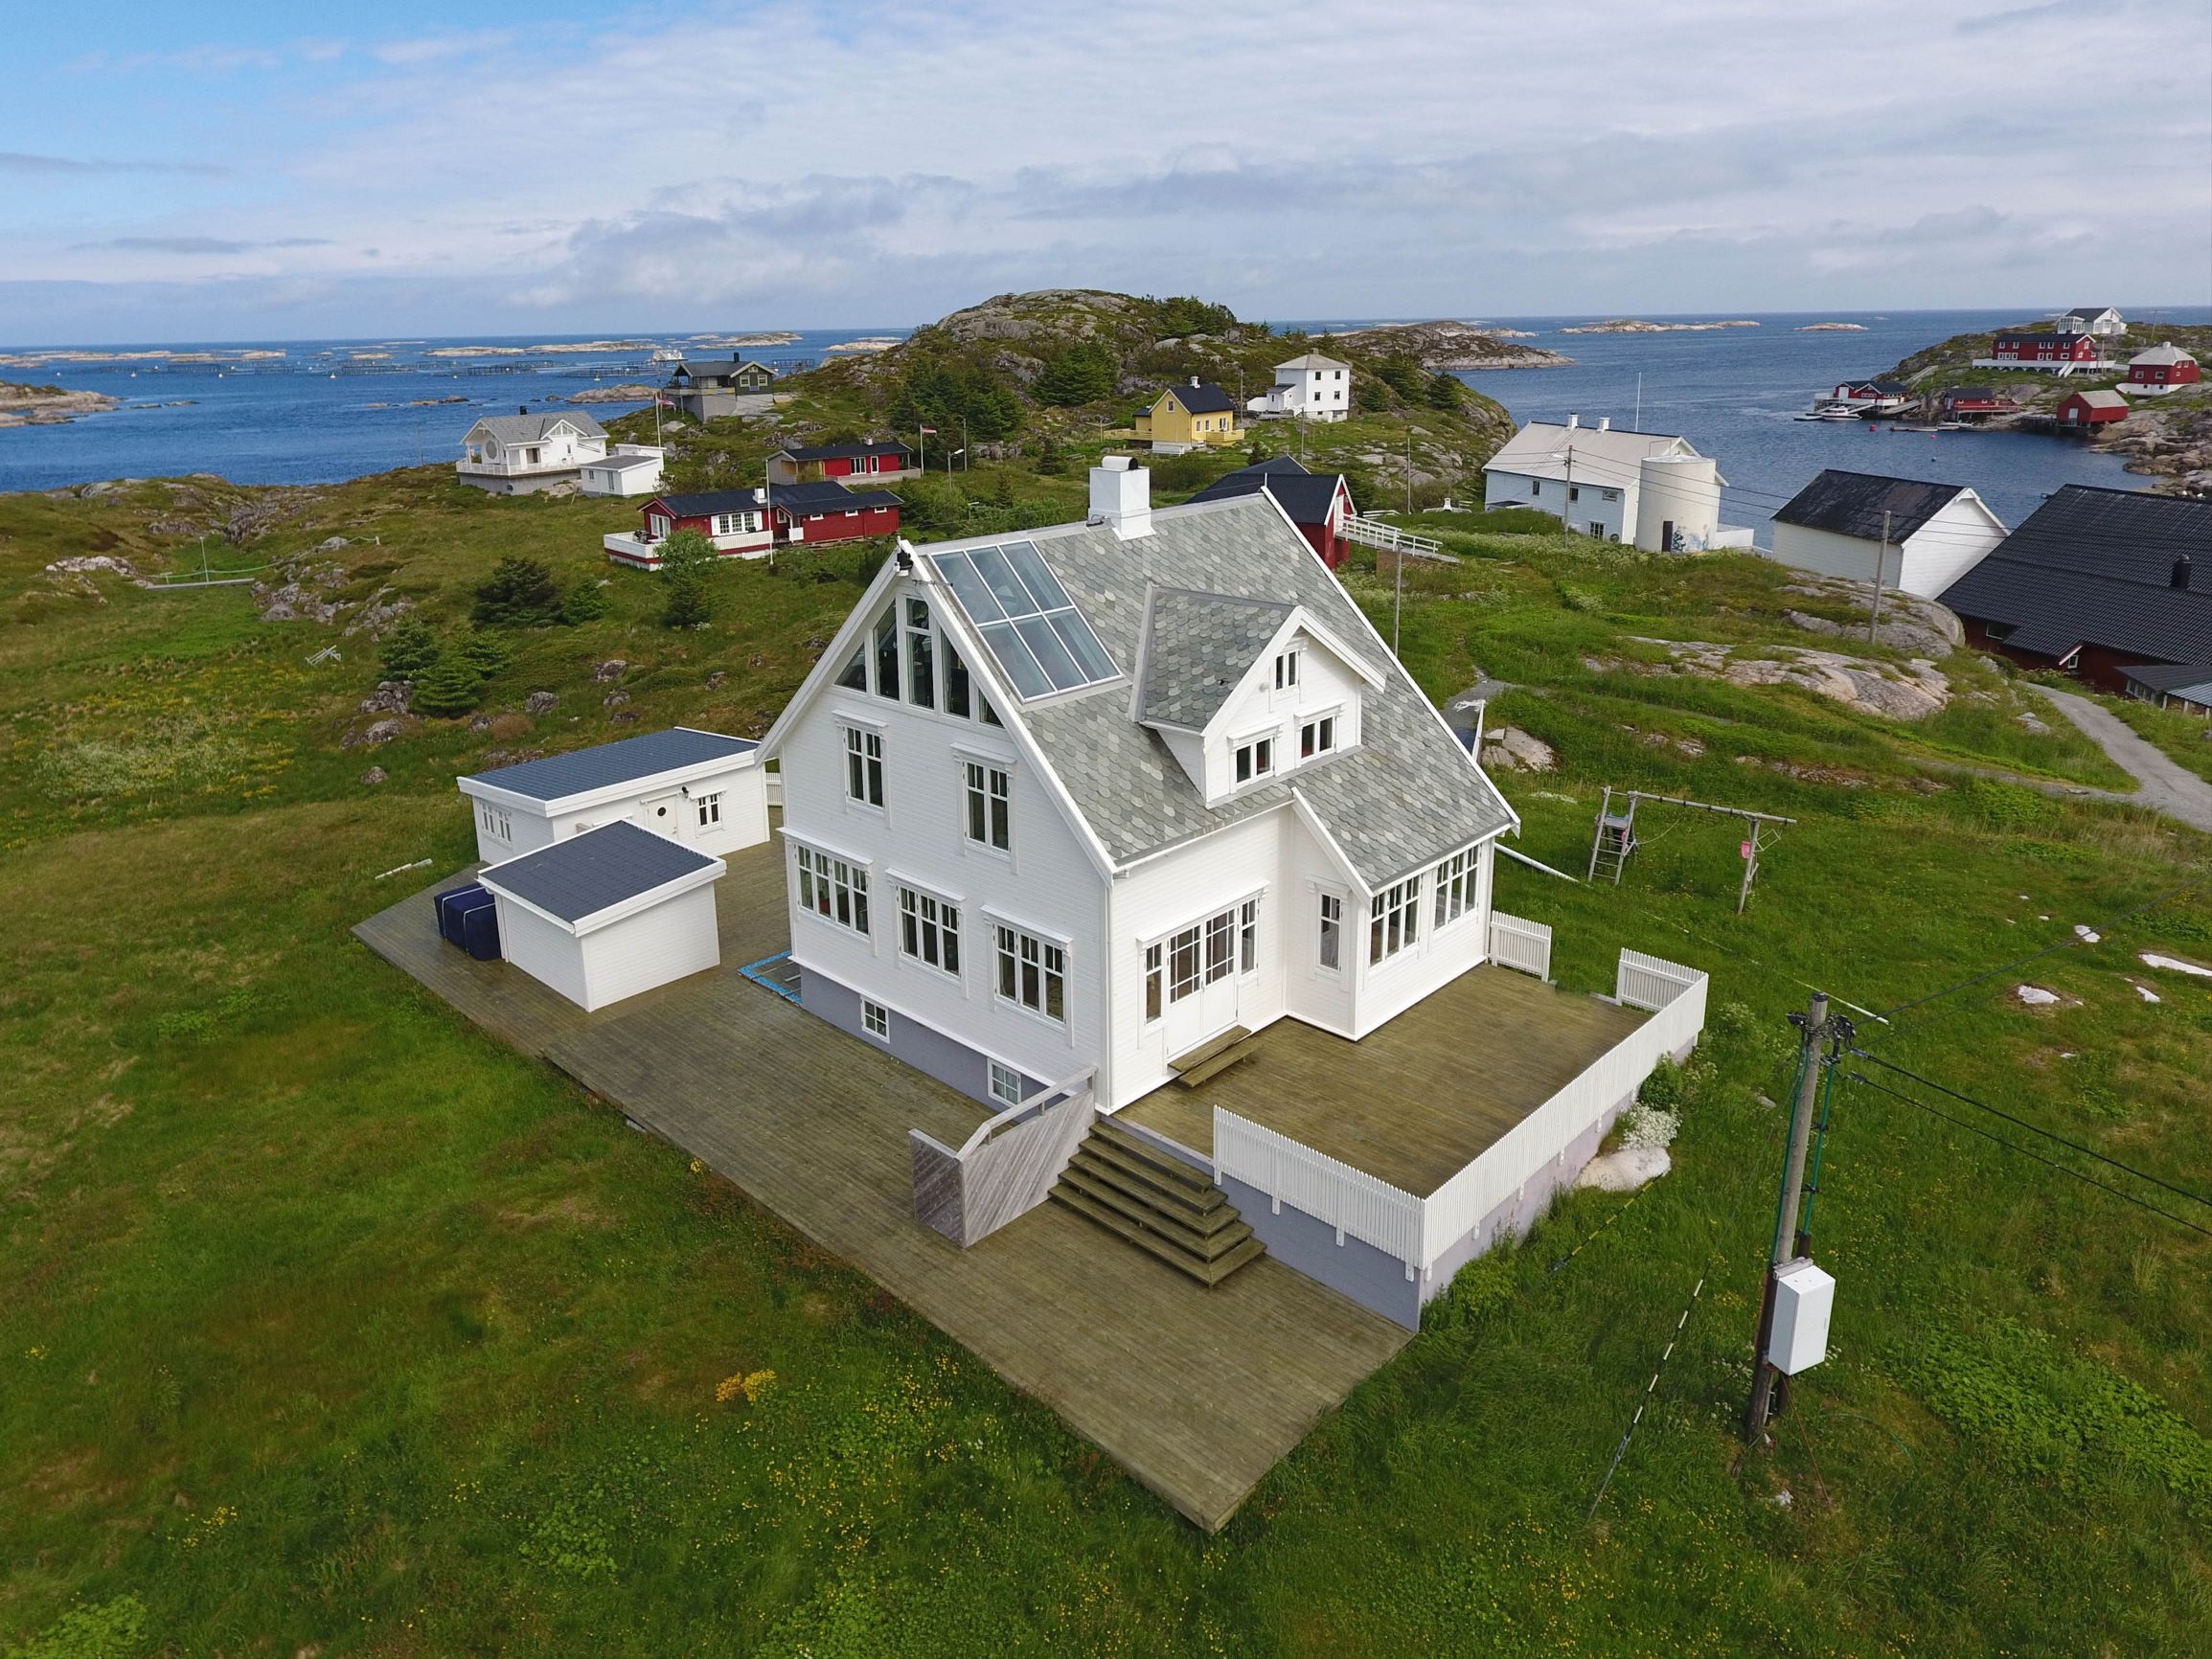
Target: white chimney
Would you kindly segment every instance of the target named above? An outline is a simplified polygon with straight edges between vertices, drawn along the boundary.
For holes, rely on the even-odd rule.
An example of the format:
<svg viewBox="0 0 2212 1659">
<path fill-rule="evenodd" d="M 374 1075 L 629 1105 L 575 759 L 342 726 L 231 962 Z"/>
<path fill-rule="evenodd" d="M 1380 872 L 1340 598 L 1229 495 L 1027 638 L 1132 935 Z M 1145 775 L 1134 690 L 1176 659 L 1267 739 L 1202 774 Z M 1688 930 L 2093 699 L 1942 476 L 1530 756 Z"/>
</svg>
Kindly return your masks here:
<svg viewBox="0 0 2212 1659">
<path fill-rule="evenodd" d="M 1579 414 L 1570 414 L 1566 422 L 1567 429 L 1574 430 L 1579 428 Z"/>
<path fill-rule="evenodd" d="M 1609 417 L 1605 418 L 1601 418 L 1597 426 L 1597 430 L 1601 432 L 1608 431 L 1610 423 Z"/>
<path fill-rule="evenodd" d="M 1199 377 L 1194 375 L 1190 378 L 1189 383 L 1192 388 L 1197 388 L 1200 384 Z"/>
<path fill-rule="evenodd" d="M 1090 473 L 1089 523 L 1109 525 L 1123 541 L 1151 534 L 1149 471 L 1128 456 L 1108 455 Z"/>
</svg>

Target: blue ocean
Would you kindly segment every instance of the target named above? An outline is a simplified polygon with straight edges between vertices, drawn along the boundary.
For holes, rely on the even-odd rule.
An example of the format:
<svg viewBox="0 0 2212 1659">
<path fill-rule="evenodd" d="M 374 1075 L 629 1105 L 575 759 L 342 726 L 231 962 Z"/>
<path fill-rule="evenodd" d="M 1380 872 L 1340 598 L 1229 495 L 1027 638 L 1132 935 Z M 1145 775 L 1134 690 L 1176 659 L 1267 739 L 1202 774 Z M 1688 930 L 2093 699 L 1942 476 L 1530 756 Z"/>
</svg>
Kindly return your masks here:
<svg viewBox="0 0 2212 1659">
<path fill-rule="evenodd" d="M 98 479 L 215 472 L 238 482 L 298 484 L 332 481 L 456 455 L 461 435 L 478 416 L 667 377 L 655 352 L 727 356 L 729 335 L 193 343 L 102 347 L 79 352 L 1 349 L 0 376 L 108 393 L 124 407 L 61 425 L 0 429 L 0 490 L 45 489 Z M 1721 464 L 1727 521 L 1764 530 L 1773 511 L 1822 467 L 1834 466 L 1971 485 L 2011 524 L 2064 483 L 2141 487 L 2116 458 L 2069 440 L 2015 433 L 1902 432 L 1888 425 L 1801 423 L 1791 418 L 1840 379 L 1874 376 L 1914 351 L 1957 333 L 2022 322 L 2018 310 L 1801 314 L 1735 313 L 1757 327 L 1658 333 L 1562 333 L 1593 318 L 1468 316 L 1575 359 L 1567 367 L 1465 374 L 1463 379 L 1504 404 L 1518 420 L 1580 419 L 1680 434 Z M 737 347 L 744 355 L 789 367 L 830 360 L 858 341 L 904 336 L 906 327 L 793 331 L 773 343 Z M 2139 333 L 2155 334 L 2156 321 L 2208 323 L 2212 309 L 2198 307 L 2132 316 Z M 581 405 L 604 417 L 642 406 L 618 400 Z M 1324 319 L 1295 325 L 1315 332 L 1355 324 Z M 1856 323 L 1852 330 L 1810 330 L 1813 323 Z"/>
</svg>

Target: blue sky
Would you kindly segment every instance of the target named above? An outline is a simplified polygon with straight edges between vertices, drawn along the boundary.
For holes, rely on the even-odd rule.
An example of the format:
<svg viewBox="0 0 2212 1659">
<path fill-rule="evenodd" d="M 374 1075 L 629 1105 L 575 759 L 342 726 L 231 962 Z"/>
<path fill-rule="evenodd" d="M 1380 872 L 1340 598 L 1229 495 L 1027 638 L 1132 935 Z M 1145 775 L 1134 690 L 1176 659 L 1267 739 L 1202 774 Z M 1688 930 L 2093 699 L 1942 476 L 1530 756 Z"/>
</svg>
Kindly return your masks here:
<svg viewBox="0 0 2212 1659">
<path fill-rule="evenodd" d="M 0 25 L 11 91 L 0 112 L 0 344 L 891 324 L 923 321 L 998 291 L 1060 284 L 1202 294 L 1261 317 L 2205 304 L 2212 299 L 2212 11 L 2200 0 L 1585 0 L 1551 7 L 1485 0 L 1278 0 L 1265 8 L 1124 0 L 1111 9 L 1007 0 L 626 5 L 553 0 L 500 11 L 387 0 L 370 10 L 243 0 L 11 8 Z"/>
</svg>

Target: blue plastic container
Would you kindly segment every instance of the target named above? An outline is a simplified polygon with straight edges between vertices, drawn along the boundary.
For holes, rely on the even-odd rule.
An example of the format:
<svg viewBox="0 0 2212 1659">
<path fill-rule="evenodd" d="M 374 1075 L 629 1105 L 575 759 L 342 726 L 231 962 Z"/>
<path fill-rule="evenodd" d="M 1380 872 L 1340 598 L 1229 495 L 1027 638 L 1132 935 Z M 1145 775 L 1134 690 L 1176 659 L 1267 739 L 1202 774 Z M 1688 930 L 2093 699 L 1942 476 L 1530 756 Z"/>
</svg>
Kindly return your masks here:
<svg viewBox="0 0 2212 1659">
<path fill-rule="evenodd" d="M 458 947 L 465 947 L 461 918 L 468 910 L 494 902 L 491 897 L 482 885 L 472 883 L 436 896 L 440 937 Z"/>
<path fill-rule="evenodd" d="M 462 943 L 471 957 L 479 961 L 497 961 L 501 955 L 496 908 L 490 896 L 486 894 L 486 902 L 461 912 Z"/>
</svg>

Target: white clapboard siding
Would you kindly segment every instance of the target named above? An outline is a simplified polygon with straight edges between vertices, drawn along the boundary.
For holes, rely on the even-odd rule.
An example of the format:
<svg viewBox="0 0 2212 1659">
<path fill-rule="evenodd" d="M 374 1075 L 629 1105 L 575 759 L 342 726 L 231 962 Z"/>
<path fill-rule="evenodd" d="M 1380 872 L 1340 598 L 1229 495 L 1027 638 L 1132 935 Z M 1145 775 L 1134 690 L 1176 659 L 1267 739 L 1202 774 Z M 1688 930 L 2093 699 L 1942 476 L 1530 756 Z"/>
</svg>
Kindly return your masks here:
<svg viewBox="0 0 2212 1659">
<path fill-rule="evenodd" d="M 1234 1177 L 1268 1194 L 1278 1207 L 1286 1203 L 1407 1263 L 1408 1279 L 1419 1257 L 1422 1229 L 1422 1200 L 1374 1176 L 1218 1106 L 1214 1110 L 1214 1160 L 1217 1177 Z"/>
<path fill-rule="evenodd" d="M 1553 930 L 1548 925 L 1494 910 L 1491 920 L 1489 953 L 1494 964 L 1548 980 Z"/>
</svg>

